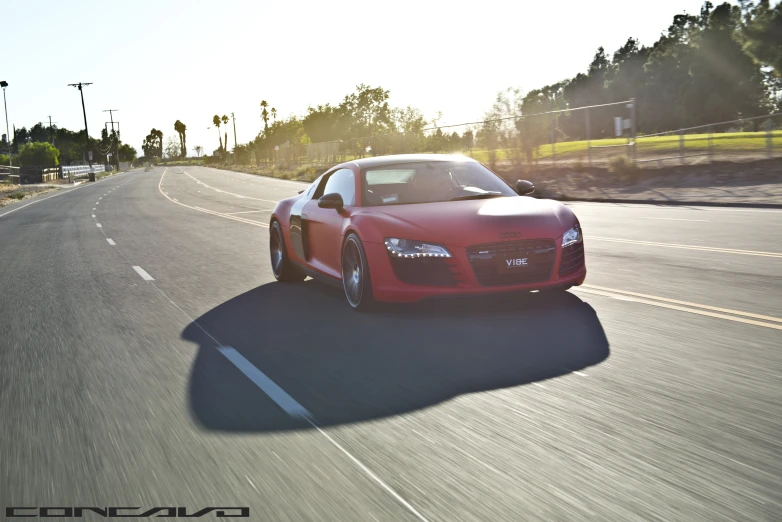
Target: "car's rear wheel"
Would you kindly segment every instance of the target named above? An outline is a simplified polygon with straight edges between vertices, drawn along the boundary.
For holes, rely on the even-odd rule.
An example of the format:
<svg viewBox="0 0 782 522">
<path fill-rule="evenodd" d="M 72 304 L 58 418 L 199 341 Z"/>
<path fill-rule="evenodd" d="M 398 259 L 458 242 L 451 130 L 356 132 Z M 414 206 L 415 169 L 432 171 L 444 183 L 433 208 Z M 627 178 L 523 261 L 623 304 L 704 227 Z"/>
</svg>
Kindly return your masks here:
<svg viewBox="0 0 782 522">
<path fill-rule="evenodd" d="M 363 245 L 356 234 L 350 233 L 345 240 L 342 251 L 342 281 L 346 298 L 350 306 L 357 311 L 368 311 L 375 307 L 375 301 L 373 297 L 368 265 Z"/>
<path fill-rule="evenodd" d="M 279 281 L 286 282 L 303 281 L 306 276 L 288 257 L 283 234 L 279 222 L 274 221 L 270 229 L 270 238 L 269 242 L 270 256 L 271 263 L 274 276 Z"/>
</svg>

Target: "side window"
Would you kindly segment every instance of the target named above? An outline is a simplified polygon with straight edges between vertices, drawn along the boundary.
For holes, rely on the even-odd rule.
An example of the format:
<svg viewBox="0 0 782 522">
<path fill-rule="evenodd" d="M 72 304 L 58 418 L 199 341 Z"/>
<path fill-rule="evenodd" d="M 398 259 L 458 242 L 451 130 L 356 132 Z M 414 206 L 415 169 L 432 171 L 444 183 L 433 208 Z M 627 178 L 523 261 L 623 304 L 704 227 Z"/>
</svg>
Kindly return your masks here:
<svg viewBox="0 0 782 522">
<path fill-rule="evenodd" d="M 340 169 L 332 174 L 327 180 L 323 190 L 323 194 L 337 193 L 341 195 L 345 206 L 355 205 L 355 177 L 354 172 L 350 169 Z"/>
<path fill-rule="evenodd" d="M 320 184 L 322 180 L 322 177 L 319 177 L 313 182 L 312 183 L 306 191 L 304 195 L 304 196 L 308 197 L 312 197 L 314 192 Z"/>
</svg>

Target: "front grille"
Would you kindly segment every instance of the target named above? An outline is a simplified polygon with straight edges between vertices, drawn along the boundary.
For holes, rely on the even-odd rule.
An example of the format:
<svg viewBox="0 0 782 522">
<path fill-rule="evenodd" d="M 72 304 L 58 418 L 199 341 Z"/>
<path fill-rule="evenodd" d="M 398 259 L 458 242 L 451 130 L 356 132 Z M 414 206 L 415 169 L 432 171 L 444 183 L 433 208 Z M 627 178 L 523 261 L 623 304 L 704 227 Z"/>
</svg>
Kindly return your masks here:
<svg viewBox="0 0 782 522">
<path fill-rule="evenodd" d="M 482 286 L 494 286 L 528 284 L 545 281 L 550 279 L 556 255 L 556 249 L 554 241 L 549 239 L 539 239 L 477 245 L 468 247 L 467 253 L 477 280 Z M 508 260 L 516 259 L 526 260 L 524 265 L 511 269 L 506 270 Z"/>
<path fill-rule="evenodd" d="M 457 282 L 450 268 L 446 258 L 409 258 L 391 257 L 391 263 L 394 271 L 398 279 L 407 284 L 435 286 L 456 286 Z"/>
<path fill-rule="evenodd" d="M 583 242 L 577 242 L 563 248 L 559 270 L 559 276 L 562 277 L 570 274 L 578 270 L 584 264 L 584 249 Z"/>
</svg>

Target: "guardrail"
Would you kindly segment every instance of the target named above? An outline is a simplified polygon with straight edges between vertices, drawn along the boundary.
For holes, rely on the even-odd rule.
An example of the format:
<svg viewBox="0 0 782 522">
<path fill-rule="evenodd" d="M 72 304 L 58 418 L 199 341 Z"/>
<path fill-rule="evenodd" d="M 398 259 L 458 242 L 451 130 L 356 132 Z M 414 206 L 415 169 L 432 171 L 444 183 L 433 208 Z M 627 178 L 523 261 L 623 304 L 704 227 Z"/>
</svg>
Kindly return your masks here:
<svg viewBox="0 0 782 522">
<path fill-rule="evenodd" d="M 101 164 L 97 164 L 90 167 L 89 165 L 61 166 L 63 178 L 72 177 L 80 177 L 87 176 L 91 173 L 98 173 L 105 172 L 105 165 Z"/>
<path fill-rule="evenodd" d="M 0 165 L 0 174 L 5 174 L 18 175 L 19 173 L 20 167 L 14 166 Z"/>
</svg>

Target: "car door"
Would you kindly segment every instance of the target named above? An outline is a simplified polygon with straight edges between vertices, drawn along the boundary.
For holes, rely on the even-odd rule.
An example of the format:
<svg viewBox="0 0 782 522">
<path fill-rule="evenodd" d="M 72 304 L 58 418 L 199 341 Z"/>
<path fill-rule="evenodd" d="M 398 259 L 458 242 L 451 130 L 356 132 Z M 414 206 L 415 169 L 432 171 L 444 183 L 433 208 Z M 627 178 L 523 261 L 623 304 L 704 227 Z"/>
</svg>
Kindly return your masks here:
<svg viewBox="0 0 782 522">
<path fill-rule="evenodd" d="M 311 200 L 304 205 L 302 216 L 306 229 L 305 239 L 309 256 L 308 261 L 313 268 L 327 275 L 337 278 L 341 277 L 340 261 L 341 239 L 342 226 L 351 209 L 355 204 L 356 182 L 356 175 L 350 167 L 333 171 L 315 191 Z M 318 200 L 322 195 L 337 193 L 342 197 L 344 205 L 343 209 L 323 208 L 318 207 Z"/>
<path fill-rule="evenodd" d="M 290 213 L 290 235 L 293 253 L 295 257 L 298 261 L 308 263 L 309 259 L 308 245 L 305 240 L 306 232 L 306 224 L 302 217 L 304 207 L 312 198 L 315 192 L 322 184 L 324 176 L 321 176 L 316 180 L 303 192 L 301 197 L 291 206 Z"/>
</svg>

